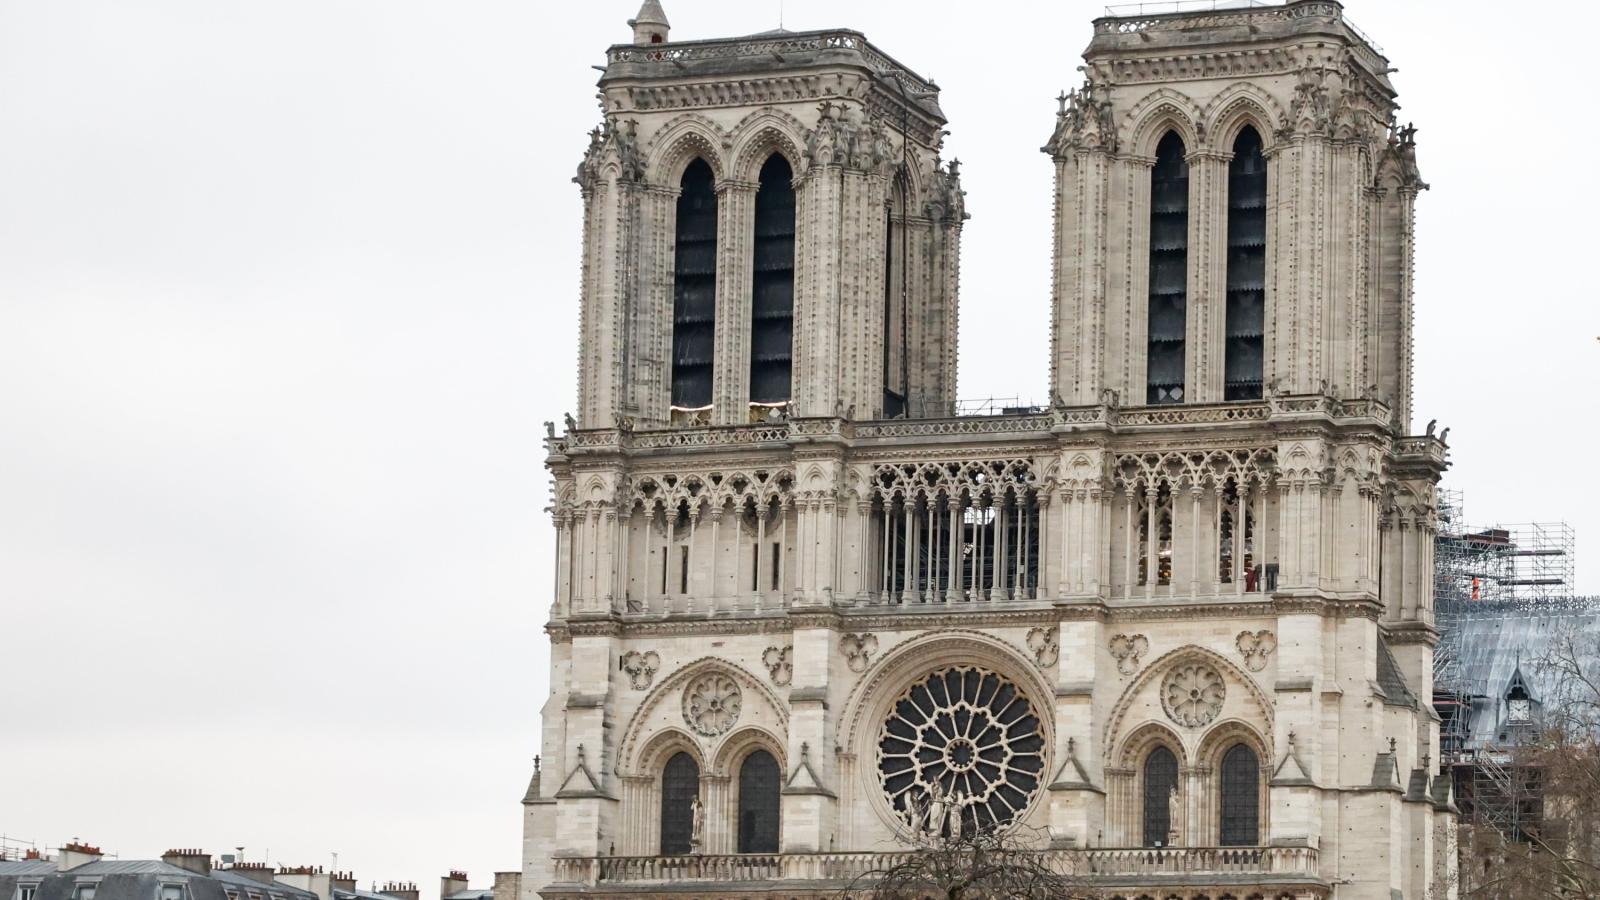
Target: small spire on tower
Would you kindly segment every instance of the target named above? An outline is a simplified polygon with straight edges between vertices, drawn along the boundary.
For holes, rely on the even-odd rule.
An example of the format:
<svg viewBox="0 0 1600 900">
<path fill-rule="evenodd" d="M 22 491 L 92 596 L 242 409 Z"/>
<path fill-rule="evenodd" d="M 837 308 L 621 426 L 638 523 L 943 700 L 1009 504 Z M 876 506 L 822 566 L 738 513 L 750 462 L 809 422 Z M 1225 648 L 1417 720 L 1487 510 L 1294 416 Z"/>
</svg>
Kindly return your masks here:
<svg viewBox="0 0 1600 900">
<path fill-rule="evenodd" d="M 659 0 L 645 0 L 635 18 L 628 20 L 628 24 L 634 31 L 634 44 L 642 45 L 667 42 L 670 26 Z"/>
</svg>

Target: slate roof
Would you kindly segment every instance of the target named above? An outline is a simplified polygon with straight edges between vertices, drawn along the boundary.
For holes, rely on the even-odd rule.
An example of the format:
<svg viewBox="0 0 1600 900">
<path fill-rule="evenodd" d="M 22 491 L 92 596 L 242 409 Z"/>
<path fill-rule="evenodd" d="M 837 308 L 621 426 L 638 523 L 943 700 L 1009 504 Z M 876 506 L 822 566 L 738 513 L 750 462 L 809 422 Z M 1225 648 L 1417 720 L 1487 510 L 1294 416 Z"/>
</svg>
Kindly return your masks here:
<svg viewBox="0 0 1600 900">
<path fill-rule="evenodd" d="M 1386 641 L 1380 638 L 1378 643 L 1377 676 L 1378 685 L 1384 694 L 1386 705 L 1402 706 L 1414 709 L 1418 707 L 1416 697 L 1408 687 L 1396 661 Z"/>
</svg>

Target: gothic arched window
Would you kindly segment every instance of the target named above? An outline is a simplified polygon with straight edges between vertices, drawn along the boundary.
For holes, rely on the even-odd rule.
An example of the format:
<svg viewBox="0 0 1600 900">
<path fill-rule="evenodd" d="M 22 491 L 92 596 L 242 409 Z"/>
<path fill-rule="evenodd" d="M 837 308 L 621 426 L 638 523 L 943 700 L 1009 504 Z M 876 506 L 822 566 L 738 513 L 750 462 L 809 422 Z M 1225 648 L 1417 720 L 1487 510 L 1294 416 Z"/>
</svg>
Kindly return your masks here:
<svg viewBox="0 0 1600 900">
<path fill-rule="evenodd" d="M 905 235 L 896 226 L 896 215 L 901 216 L 903 224 L 906 206 L 906 185 L 903 177 L 897 174 L 891 185 L 885 213 L 884 278 L 884 308 L 882 367 L 884 418 L 894 418 L 907 413 L 906 360 L 906 328 L 908 312 L 906 308 L 905 285 L 906 251 Z"/>
<path fill-rule="evenodd" d="M 712 169 L 703 159 L 696 159 L 686 168 L 680 183 L 681 191 L 677 202 L 674 277 L 671 406 L 681 409 L 702 409 L 712 404 L 712 366 L 714 350 L 717 240 L 717 200 Z"/>
<path fill-rule="evenodd" d="M 1177 784 L 1178 768 L 1176 757 L 1168 747 L 1161 746 L 1152 751 L 1146 759 L 1143 768 L 1144 799 L 1143 820 L 1143 844 L 1148 847 L 1167 846 L 1172 825 L 1169 804 L 1171 795 Z"/>
<path fill-rule="evenodd" d="M 1262 396 L 1264 357 L 1264 318 L 1267 175 L 1260 136 L 1254 128 L 1246 126 L 1235 140 L 1232 159 L 1229 164 L 1225 333 L 1226 337 L 1224 400 L 1259 400 Z"/>
<path fill-rule="evenodd" d="M 1178 403 L 1185 399 L 1185 367 L 1188 202 L 1188 167 L 1184 142 L 1175 132 L 1168 132 L 1158 144 L 1156 162 L 1151 173 L 1147 357 L 1147 402 L 1151 404 Z"/>
<path fill-rule="evenodd" d="M 687 752 L 678 752 L 667 761 L 662 774 L 660 813 L 660 853 L 665 856 L 686 855 L 692 851 L 694 828 L 694 801 L 698 797 L 700 772 L 697 761 Z"/>
<path fill-rule="evenodd" d="M 783 155 L 774 153 L 761 168 L 755 204 L 751 323 L 750 373 L 750 401 L 755 404 L 772 405 L 787 403 L 792 395 L 793 317 L 794 294 L 795 204 L 791 168 Z"/>
<path fill-rule="evenodd" d="M 738 853 L 777 853 L 779 844 L 780 772 L 776 759 L 766 750 L 756 750 L 744 759 L 739 771 L 738 816 Z"/>
<path fill-rule="evenodd" d="M 1221 830 L 1220 843 L 1224 846 L 1252 846 L 1258 843 L 1259 831 L 1259 761 L 1255 752 L 1243 743 L 1231 748 L 1222 758 L 1220 777 Z"/>
</svg>

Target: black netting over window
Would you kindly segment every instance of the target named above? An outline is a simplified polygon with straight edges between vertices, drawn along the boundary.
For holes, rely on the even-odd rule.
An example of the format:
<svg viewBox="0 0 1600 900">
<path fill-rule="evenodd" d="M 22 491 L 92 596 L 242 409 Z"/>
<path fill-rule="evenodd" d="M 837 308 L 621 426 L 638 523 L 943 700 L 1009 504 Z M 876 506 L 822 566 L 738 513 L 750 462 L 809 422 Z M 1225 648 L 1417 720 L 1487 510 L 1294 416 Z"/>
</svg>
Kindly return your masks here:
<svg viewBox="0 0 1600 900">
<path fill-rule="evenodd" d="M 1260 136 L 1253 128 L 1246 126 L 1236 139 L 1229 167 L 1228 236 L 1226 283 L 1226 313 L 1225 400 L 1258 400 L 1262 396 L 1264 356 L 1264 323 L 1267 174 Z"/>
<path fill-rule="evenodd" d="M 780 773 L 776 759 L 765 750 L 757 750 L 748 756 L 741 765 L 739 775 L 738 814 L 738 853 L 777 853 L 779 845 Z"/>
<path fill-rule="evenodd" d="M 714 349 L 717 237 L 717 201 L 712 170 L 703 160 L 696 159 L 686 168 L 681 181 L 681 192 L 677 202 L 672 347 L 673 351 L 671 404 L 676 407 L 689 409 L 707 407 L 712 401 L 712 366 Z"/>
<path fill-rule="evenodd" d="M 681 752 L 671 757 L 664 768 L 662 779 L 660 838 L 660 854 L 665 855 L 685 855 L 691 853 L 694 822 L 693 802 L 698 795 L 700 774 L 697 762 L 689 754 Z"/>
<path fill-rule="evenodd" d="M 754 237 L 750 398 L 752 402 L 774 404 L 787 402 L 791 397 L 792 368 L 795 218 L 795 200 L 790 166 L 782 155 L 773 154 L 762 167 L 755 204 Z"/>
<path fill-rule="evenodd" d="M 1151 174 L 1147 358 L 1147 403 L 1182 403 L 1185 393 L 1185 358 L 1187 281 L 1188 169 L 1183 141 L 1176 133 L 1170 132 L 1159 142 L 1156 161 Z"/>
<path fill-rule="evenodd" d="M 1220 843 L 1225 846 L 1253 846 L 1259 842 L 1259 808 L 1260 786 L 1259 760 L 1255 752 L 1241 743 L 1230 749 L 1222 758 L 1220 778 L 1221 818 Z"/>
<path fill-rule="evenodd" d="M 1170 798 L 1177 784 L 1178 770 L 1176 757 L 1167 747 L 1158 747 L 1146 759 L 1143 773 L 1144 793 L 1143 828 L 1144 846 L 1151 847 L 1167 846 L 1172 825 L 1170 814 Z"/>
</svg>

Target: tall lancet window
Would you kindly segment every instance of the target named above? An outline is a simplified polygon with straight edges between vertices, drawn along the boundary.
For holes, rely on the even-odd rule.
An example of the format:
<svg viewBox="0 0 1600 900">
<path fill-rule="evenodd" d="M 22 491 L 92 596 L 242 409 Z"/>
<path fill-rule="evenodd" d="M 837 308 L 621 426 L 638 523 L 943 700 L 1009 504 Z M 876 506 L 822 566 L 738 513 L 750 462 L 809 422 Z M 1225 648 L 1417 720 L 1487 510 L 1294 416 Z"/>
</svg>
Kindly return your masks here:
<svg viewBox="0 0 1600 900">
<path fill-rule="evenodd" d="M 1185 396 L 1185 355 L 1187 282 L 1188 168 L 1184 143 L 1175 132 L 1168 132 L 1158 144 L 1156 162 L 1152 170 L 1151 196 L 1147 358 L 1147 404 L 1181 403 Z"/>
<path fill-rule="evenodd" d="M 677 202 L 672 349 L 673 353 L 671 403 L 674 408 L 685 410 L 704 409 L 712 404 L 712 366 L 714 350 L 717 233 L 717 201 L 712 170 L 704 160 L 696 159 L 686 169 L 680 182 L 681 192 Z"/>
<path fill-rule="evenodd" d="M 1263 357 L 1267 176 L 1260 135 L 1254 128 L 1246 126 L 1235 140 L 1229 175 L 1225 374 L 1224 400 L 1249 400 L 1261 398 L 1263 387 Z"/>
<path fill-rule="evenodd" d="M 755 406 L 775 406 L 788 403 L 792 395 L 795 205 L 791 168 L 782 154 L 773 154 L 761 169 L 755 205 L 752 315 L 750 366 L 750 403 Z"/>
<path fill-rule="evenodd" d="M 1170 833 L 1173 829 L 1171 796 L 1176 789 L 1178 776 L 1177 759 L 1170 749 L 1164 746 L 1155 748 L 1146 759 L 1143 768 L 1143 806 L 1142 815 L 1143 847 L 1164 847 L 1170 844 Z"/>
<path fill-rule="evenodd" d="M 1220 843 L 1224 846 L 1248 846 L 1258 843 L 1260 786 L 1259 761 L 1256 753 L 1244 744 L 1233 746 L 1222 758 L 1220 769 Z"/>
<path fill-rule="evenodd" d="M 660 854 L 665 856 L 686 855 L 693 850 L 694 802 L 698 798 L 700 773 L 696 760 L 686 752 L 677 752 L 667 762 L 662 772 L 660 814 Z"/>
<path fill-rule="evenodd" d="M 907 315 L 905 291 L 906 247 L 904 236 L 895 226 L 895 215 L 903 215 L 906 208 L 906 186 L 903 178 L 897 174 L 891 186 L 885 214 L 883 334 L 882 365 L 884 418 L 894 418 L 907 414 L 907 366 L 906 351 Z"/>
</svg>

